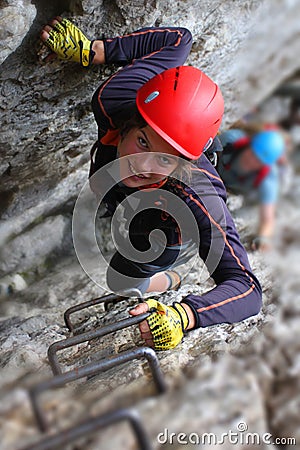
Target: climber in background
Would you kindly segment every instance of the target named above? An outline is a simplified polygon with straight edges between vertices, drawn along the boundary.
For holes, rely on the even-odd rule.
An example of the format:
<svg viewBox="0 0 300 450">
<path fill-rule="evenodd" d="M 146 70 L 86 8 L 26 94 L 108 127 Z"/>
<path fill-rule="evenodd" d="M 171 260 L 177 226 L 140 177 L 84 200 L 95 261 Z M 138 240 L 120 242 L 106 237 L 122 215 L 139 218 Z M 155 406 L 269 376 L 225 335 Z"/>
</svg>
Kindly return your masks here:
<svg viewBox="0 0 300 450">
<path fill-rule="evenodd" d="M 261 307 L 262 296 L 260 284 L 252 272 L 245 249 L 241 243 L 232 218 L 226 206 L 226 191 L 222 181 L 203 152 L 211 146 L 218 147 L 216 136 L 222 119 L 224 108 L 223 98 L 218 85 L 198 68 L 183 65 L 189 53 L 192 43 L 191 33 L 186 29 L 177 27 L 145 28 L 123 36 L 91 41 L 70 21 L 58 17 L 42 30 L 41 39 L 59 58 L 79 63 L 85 67 L 95 64 L 118 64 L 121 68 L 101 84 L 93 96 L 92 105 L 98 128 L 98 138 L 91 151 L 90 186 L 97 197 L 102 199 L 108 213 L 113 217 L 119 204 L 124 205 L 124 218 L 128 233 L 123 238 L 121 252 L 118 248 L 110 260 L 107 272 L 107 283 L 110 289 L 119 293 L 124 289 L 137 288 L 144 294 L 178 289 L 181 277 L 172 269 L 190 258 L 188 251 L 192 246 L 204 262 L 216 286 L 204 293 L 186 295 L 181 301 L 166 305 L 155 299 L 148 299 L 129 312 L 135 316 L 151 310 L 152 314 L 140 324 L 141 335 L 147 344 L 158 350 L 167 350 L 179 344 L 187 330 L 223 323 L 235 323 L 258 313 Z M 105 195 L 103 200 L 101 193 L 103 177 L 108 173 L 107 164 L 116 163 L 119 178 Z M 182 229 L 167 208 L 175 204 L 185 212 L 184 219 L 189 211 L 191 220 L 185 220 Z M 143 254 L 149 250 L 151 240 L 151 259 L 134 259 L 129 251 L 130 245 Z M 136 214 L 135 203 L 127 201 L 133 194 L 139 197 L 142 208 Z M 192 221 L 197 232 L 197 237 L 190 233 Z"/>
<path fill-rule="evenodd" d="M 233 128 L 221 133 L 219 136 L 224 150 L 218 153 L 218 160 L 216 168 L 229 192 L 244 195 L 247 199 L 259 202 L 259 221 L 257 233 L 251 244 L 252 250 L 269 250 L 272 246 L 272 239 L 275 225 L 276 207 L 283 178 L 287 178 L 289 174 L 287 157 L 288 137 L 278 126 L 265 125 L 255 130 L 252 126 L 252 131 L 239 128 Z"/>
</svg>

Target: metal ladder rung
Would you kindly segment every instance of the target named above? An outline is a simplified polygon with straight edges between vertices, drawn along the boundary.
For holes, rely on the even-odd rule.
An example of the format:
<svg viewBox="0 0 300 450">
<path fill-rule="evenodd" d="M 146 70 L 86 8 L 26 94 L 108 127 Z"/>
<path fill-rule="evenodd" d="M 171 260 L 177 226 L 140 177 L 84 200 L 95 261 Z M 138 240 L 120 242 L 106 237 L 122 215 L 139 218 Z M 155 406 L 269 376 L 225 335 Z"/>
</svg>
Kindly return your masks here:
<svg viewBox="0 0 300 450">
<path fill-rule="evenodd" d="M 111 333 L 128 327 L 140 323 L 152 314 L 152 311 L 149 312 L 118 321 L 114 323 L 107 325 L 95 330 L 91 330 L 81 334 L 55 342 L 49 346 L 48 351 L 48 358 L 54 375 L 58 375 L 62 373 L 62 371 L 58 361 L 57 352 L 66 348 L 68 348 L 93 339 L 99 338 Z"/>
<path fill-rule="evenodd" d="M 39 441 L 19 450 L 54 450 L 59 448 L 63 445 L 69 444 L 77 439 L 88 435 L 100 429 L 124 420 L 128 420 L 141 450 L 151 450 L 152 448 L 142 423 L 139 415 L 137 411 L 133 409 L 121 409 L 96 417 L 91 417 L 86 421 L 82 422 L 71 428 L 63 430 L 56 434 L 46 437 Z"/>
<path fill-rule="evenodd" d="M 122 295 L 120 294 L 109 294 L 89 300 L 85 302 L 78 304 L 67 309 L 64 314 L 64 320 L 67 327 L 69 331 L 73 331 L 75 327 L 71 321 L 70 317 L 73 313 L 101 304 L 107 305 L 109 303 L 114 303 L 122 301 L 134 296 L 142 300 L 142 293 L 138 289 L 134 288 L 133 289 L 129 289 L 122 291 Z"/>
<path fill-rule="evenodd" d="M 134 359 L 146 358 L 148 362 L 158 393 L 162 393 L 166 391 L 167 386 L 165 382 L 163 374 L 160 367 L 159 361 L 155 352 L 151 347 L 139 347 L 132 350 L 126 351 L 109 358 L 94 362 L 53 377 L 50 379 L 40 382 L 29 389 L 29 395 L 38 426 L 41 431 L 47 431 L 48 427 L 48 423 L 38 400 L 38 395 L 47 390 L 57 388 L 63 386 L 68 383 L 87 376 L 93 376 Z"/>
</svg>

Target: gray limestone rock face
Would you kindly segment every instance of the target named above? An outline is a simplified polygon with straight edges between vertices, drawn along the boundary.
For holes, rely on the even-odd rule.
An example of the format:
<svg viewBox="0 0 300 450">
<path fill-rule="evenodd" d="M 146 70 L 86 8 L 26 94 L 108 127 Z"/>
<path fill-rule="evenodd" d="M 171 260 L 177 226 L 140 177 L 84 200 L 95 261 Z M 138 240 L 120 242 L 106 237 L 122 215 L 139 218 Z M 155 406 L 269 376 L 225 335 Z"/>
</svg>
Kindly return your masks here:
<svg viewBox="0 0 300 450">
<path fill-rule="evenodd" d="M 28 269 L 45 264 L 47 256 L 59 249 L 62 250 L 64 244 L 64 240 L 69 241 L 71 232 L 70 220 L 61 215 L 54 217 L 50 217 L 44 220 L 42 224 L 36 226 L 13 239 L 2 248 L 1 256 L 0 273 L 16 272 Z M 35 246 L 39 248 L 38 256 L 35 251 Z"/>
<path fill-rule="evenodd" d="M 193 47 L 187 62 L 202 69 L 220 84 L 225 98 L 226 110 L 223 126 L 227 126 L 247 112 L 265 97 L 286 77 L 299 67 L 298 60 L 295 56 L 299 52 L 298 21 L 300 6 L 298 0 L 252 1 L 243 2 L 215 0 L 211 2 L 194 1 L 164 2 L 151 1 L 141 2 L 132 1 L 95 2 L 88 0 L 81 2 L 53 3 L 52 9 L 44 7 L 42 3 L 37 5 L 37 19 L 22 44 L 3 63 L 1 69 L 1 95 L 2 125 L 0 138 L 2 154 L 1 161 L 1 211 L 4 218 L 8 219 L 39 203 L 50 195 L 55 185 L 81 167 L 88 159 L 89 149 L 98 136 L 90 105 L 91 96 L 95 89 L 115 69 L 105 66 L 86 70 L 74 64 L 56 61 L 49 64 L 41 63 L 37 56 L 39 44 L 39 30 L 51 18 L 46 14 L 63 14 L 72 18 L 84 31 L 89 38 L 118 35 L 145 26 L 174 25 L 188 27 L 193 35 Z"/>
<path fill-rule="evenodd" d="M 21 45 L 23 39 L 29 31 L 30 28 L 36 16 L 36 7 L 32 4 L 30 0 L 3 0 L 0 4 L 0 64 Z"/>
<path fill-rule="evenodd" d="M 90 38 L 119 35 L 144 26 L 181 26 L 189 28 L 193 35 L 193 47 L 187 62 L 201 68 L 220 84 L 225 98 L 226 109 L 223 125 L 224 129 L 257 105 L 284 79 L 299 68 L 299 30 L 300 0 L 189 0 L 169 1 L 73 0 L 37 2 L 5 0 L 0 2 L 1 42 L 1 119 L 0 142 L 1 149 L 0 222 L 1 275 L 0 284 L 0 420 L 1 450 L 7 450 L 31 443 L 39 437 L 27 391 L 28 386 L 52 376 L 46 352 L 52 343 L 71 336 L 64 324 L 63 312 L 72 306 L 108 292 L 88 279 L 78 262 L 72 246 L 71 217 L 74 204 L 88 177 L 89 151 L 98 134 L 90 105 L 92 93 L 117 68 L 105 66 L 84 69 L 75 64 L 56 61 L 45 63 L 39 41 L 39 30 L 50 18 L 58 14 L 71 18 Z M 87 416 L 101 414 L 117 406 L 135 406 L 146 425 L 154 448 L 161 448 L 158 438 L 174 432 L 173 441 L 163 444 L 163 448 L 183 448 L 177 438 L 180 432 L 192 436 L 212 432 L 219 436 L 243 423 L 257 434 L 271 433 L 273 437 L 300 439 L 299 418 L 300 323 L 299 292 L 299 171 L 293 179 L 291 192 L 280 204 L 278 215 L 277 245 L 269 257 L 254 253 L 249 254 L 250 263 L 263 286 L 263 309 L 259 315 L 237 324 L 216 326 L 191 331 L 175 350 L 157 354 L 169 387 L 167 394 L 157 398 L 146 362 L 136 362 L 70 386 L 61 392 L 47 393 L 43 406 L 55 429 L 72 425 Z M 136 326 L 114 334 L 105 340 L 91 340 L 62 352 L 60 362 L 65 370 L 142 345 Z M 76 314 L 74 320 L 82 332 L 128 317 L 128 311 L 138 300 L 131 299 L 105 311 L 103 305 Z M 134 448 L 134 440 L 127 426 L 118 426 L 89 438 L 88 449 Z M 167 303 L 180 300 L 189 293 L 202 293 L 212 288 L 212 280 L 199 281 L 199 268 L 197 264 L 186 272 L 183 285 L 178 292 L 168 292 L 160 298 Z M 247 242 L 255 224 L 256 210 L 245 207 L 241 198 L 233 195 L 228 202 L 243 243 Z M 108 218 L 97 231 L 97 238 L 109 256 L 114 248 L 109 236 L 110 223 Z M 105 267 L 97 267 L 100 285 L 104 287 Z M 86 450 L 87 444 L 82 440 L 76 448 Z M 227 441 L 221 448 L 234 448 Z M 196 448 L 190 441 L 184 448 Z"/>
</svg>

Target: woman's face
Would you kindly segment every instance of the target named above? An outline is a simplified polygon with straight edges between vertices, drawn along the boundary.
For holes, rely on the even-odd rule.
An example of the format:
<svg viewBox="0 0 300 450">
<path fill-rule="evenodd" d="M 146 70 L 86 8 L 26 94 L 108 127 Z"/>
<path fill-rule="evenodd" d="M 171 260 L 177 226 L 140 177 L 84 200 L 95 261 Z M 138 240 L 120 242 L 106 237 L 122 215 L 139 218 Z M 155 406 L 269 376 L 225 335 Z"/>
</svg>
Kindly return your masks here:
<svg viewBox="0 0 300 450">
<path fill-rule="evenodd" d="M 127 186 L 133 188 L 157 183 L 165 178 L 169 175 L 177 168 L 178 162 L 179 152 L 170 145 L 157 134 L 151 127 L 147 125 L 143 128 L 130 130 L 120 142 L 118 146 L 118 153 L 120 165 L 120 174 L 122 182 Z"/>
</svg>

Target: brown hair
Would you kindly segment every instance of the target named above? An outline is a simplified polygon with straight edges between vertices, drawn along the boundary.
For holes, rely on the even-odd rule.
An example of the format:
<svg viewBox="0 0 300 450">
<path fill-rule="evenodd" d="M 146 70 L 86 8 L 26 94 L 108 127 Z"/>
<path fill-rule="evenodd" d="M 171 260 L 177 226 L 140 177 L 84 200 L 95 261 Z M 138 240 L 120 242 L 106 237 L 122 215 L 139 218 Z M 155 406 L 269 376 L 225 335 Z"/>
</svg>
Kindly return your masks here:
<svg viewBox="0 0 300 450">
<path fill-rule="evenodd" d="M 129 108 L 115 119 L 114 121 L 116 125 L 116 126 L 120 131 L 121 140 L 123 140 L 125 136 L 129 133 L 129 131 L 136 128 L 139 129 L 146 127 L 148 125 L 147 123 L 141 115 L 138 110 L 136 106 L 134 105 Z"/>
</svg>

